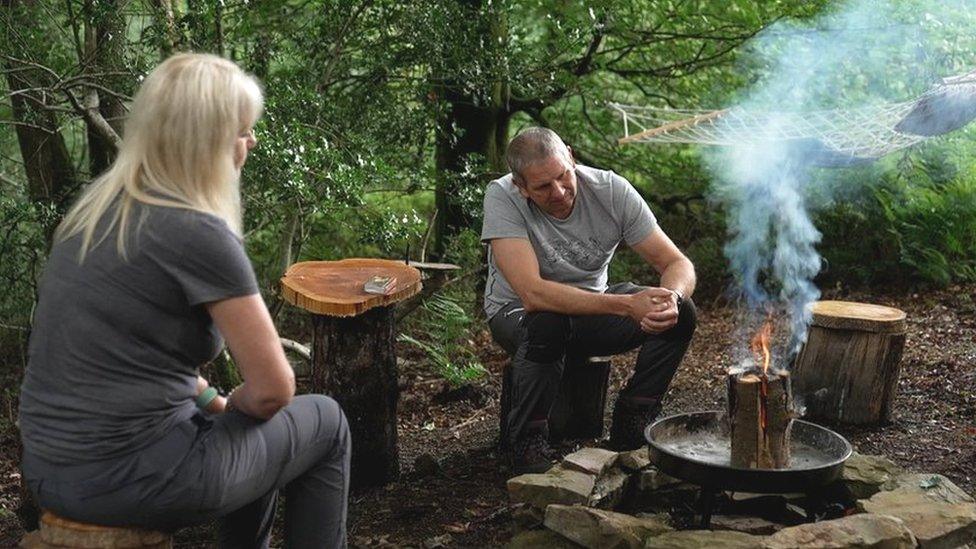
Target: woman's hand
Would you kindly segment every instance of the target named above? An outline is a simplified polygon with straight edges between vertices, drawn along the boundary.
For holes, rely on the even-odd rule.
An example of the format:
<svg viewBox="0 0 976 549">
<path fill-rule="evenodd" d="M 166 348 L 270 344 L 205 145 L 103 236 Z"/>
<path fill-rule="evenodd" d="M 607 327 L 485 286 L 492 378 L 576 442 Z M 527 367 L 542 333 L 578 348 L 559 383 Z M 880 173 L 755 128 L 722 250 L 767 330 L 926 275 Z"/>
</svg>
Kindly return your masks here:
<svg viewBox="0 0 976 549">
<path fill-rule="evenodd" d="M 199 396 L 203 391 L 209 387 L 208 381 L 201 376 L 199 374 L 197 377 L 196 392 L 196 396 Z"/>
</svg>

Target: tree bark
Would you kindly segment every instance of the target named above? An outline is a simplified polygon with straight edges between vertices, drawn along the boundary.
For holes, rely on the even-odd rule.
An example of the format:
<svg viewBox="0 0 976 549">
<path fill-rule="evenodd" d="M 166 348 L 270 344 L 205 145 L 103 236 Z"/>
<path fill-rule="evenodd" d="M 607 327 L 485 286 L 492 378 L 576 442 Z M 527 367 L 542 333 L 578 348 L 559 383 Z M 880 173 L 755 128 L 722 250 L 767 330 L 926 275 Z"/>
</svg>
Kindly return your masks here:
<svg viewBox="0 0 976 549">
<path fill-rule="evenodd" d="M 87 0 L 84 7 L 85 23 L 85 50 L 87 58 L 90 62 L 88 73 L 102 73 L 117 72 L 124 66 L 125 44 L 125 21 L 116 0 L 101 0 L 99 10 L 95 10 L 92 0 Z M 89 165 L 91 178 L 96 177 L 110 166 L 117 154 L 117 144 L 104 136 L 102 131 L 86 120 L 89 151 Z M 91 89 L 89 93 L 94 94 L 98 104 L 97 111 L 108 123 L 117 135 L 121 136 L 126 112 L 124 104 L 118 97 Z M 123 79 L 115 75 L 104 77 L 103 87 L 114 90 L 121 90 L 124 84 Z"/>
<path fill-rule="evenodd" d="M 782 372 L 766 374 L 748 372 L 740 374 L 730 374 L 728 378 L 728 394 L 731 448 L 731 466 L 745 468 L 775 469 L 788 467 L 790 462 L 790 437 L 792 422 L 792 402 L 789 373 Z"/>
<path fill-rule="evenodd" d="M 875 424 L 889 421 L 897 389 L 901 359 L 905 341 L 905 313 L 900 310 L 868 304 L 822 301 L 813 305 L 814 317 L 807 339 L 793 366 L 794 388 L 798 396 L 805 404 L 807 417 L 850 424 Z"/>
<path fill-rule="evenodd" d="M 348 419 L 353 443 L 352 466 L 352 486 L 359 487 L 383 485 L 395 479 L 399 471 L 396 414 L 398 387 L 394 341 L 395 336 L 393 306 L 376 307 L 356 317 L 335 317 L 313 314 L 312 375 L 313 392 L 328 394 L 337 400 Z"/>
<path fill-rule="evenodd" d="M 79 181 L 73 162 L 62 135 L 59 130 L 59 120 L 48 104 L 50 94 L 20 91 L 29 89 L 47 87 L 52 83 L 50 74 L 41 69 L 27 70 L 16 62 L 6 59 L 3 64 L 6 71 L 7 84 L 11 93 L 12 115 L 18 123 L 15 129 L 28 183 L 27 194 L 32 201 L 46 204 L 62 211 Z M 24 3 L 17 0 L 2 0 L 0 4 L 0 14 L 9 28 L 29 28 L 32 18 L 39 15 L 30 12 L 30 3 Z M 9 33 L 8 40 L 11 55 L 19 59 L 34 61 L 45 66 L 45 56 L 35 49 L 46 47 L 42 44 L 28 44 Z M 60 216 L 55 215 L 45 230 L 49 242 Z"/>
<path fill-rule="evenodd" d="M 504 107 L 509 91 L 507 78 L 497 77 L 489 90 L 471 93 L 469 89 L 478 89 L 458 79 L 447 77 L 434 90 L 445 106 L 437 123 L 435 158 L 437 173 L 435 200 L 438 213 L 435 223 L 433 257 L 442 261 L 451 239 L 464 229 L 472 227 L 477 217 L 466 211 L 463 199 L 474 188 L 483 187 L 489 180 L 506 172 L 504 156 L 507 144 L 510 112 Z M 455 0 L 460 7 L 473 18 L 481 18 L 485 44 L 503 43 L 507 38 L 507 21 L 503 10 L 484 0 Z M 471 54 L 482 54 L 478 49 L 471 47 Z"/>
</svg>

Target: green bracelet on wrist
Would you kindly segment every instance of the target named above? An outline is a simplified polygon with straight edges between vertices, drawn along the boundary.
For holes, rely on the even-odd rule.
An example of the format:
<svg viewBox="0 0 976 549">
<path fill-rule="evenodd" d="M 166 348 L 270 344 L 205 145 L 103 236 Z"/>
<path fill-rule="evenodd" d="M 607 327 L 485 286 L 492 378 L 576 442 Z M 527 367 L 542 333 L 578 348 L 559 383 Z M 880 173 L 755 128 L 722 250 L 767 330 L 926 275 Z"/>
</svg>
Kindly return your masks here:
<svg viewBox="0 0 976 549">
<path fill-rule="evenodd" d="M 196 398 L 196 406 L 204 411 L 214 400 L 218 396 L 218 392 L 214 387 L 209 387 L 202 391 Z"/>
</svg>

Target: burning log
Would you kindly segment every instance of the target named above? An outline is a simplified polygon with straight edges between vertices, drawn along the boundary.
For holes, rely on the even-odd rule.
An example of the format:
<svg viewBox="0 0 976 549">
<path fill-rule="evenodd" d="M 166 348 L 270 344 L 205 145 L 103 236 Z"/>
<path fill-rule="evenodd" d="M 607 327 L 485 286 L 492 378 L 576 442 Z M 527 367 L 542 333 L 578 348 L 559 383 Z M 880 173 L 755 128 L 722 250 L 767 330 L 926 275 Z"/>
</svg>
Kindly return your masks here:
<svg viewBox="0 0 976 549">
<path fill-rule="evenodd" d="M 788 467 L 790 462 L 790 434 L 793 416 L 789 373 L 784 371 L 769 373 L 749 371 L 728 375 L 728 395 L 731 447 L 731 465 L 736 467 L 772 469 Z"/>
<path fill-rule="evenodd" d="M 789 372 L 770 369 L 771 355 L 770 346 L 773 330 L 772 318 L 768 318 L 750 344 L 759 366 L 738 372 L 730 372 L 728 379 L 728 396 L 731 448 L 731 465 L 737 467 L 771 469 L 788 467 L 790 460 L 790 434 L 793 417 L 793 408 Z"/>
</svg>

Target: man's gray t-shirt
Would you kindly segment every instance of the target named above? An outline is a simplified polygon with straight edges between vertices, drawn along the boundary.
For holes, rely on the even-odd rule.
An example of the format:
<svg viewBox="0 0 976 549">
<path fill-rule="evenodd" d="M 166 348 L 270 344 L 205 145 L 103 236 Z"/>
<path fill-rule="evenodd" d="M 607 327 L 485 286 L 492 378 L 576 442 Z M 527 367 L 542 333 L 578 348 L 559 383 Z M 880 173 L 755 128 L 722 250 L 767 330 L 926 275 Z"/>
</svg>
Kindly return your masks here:
<svg viewBox="0 0 976 549">
<path fill-rule="evenodd" d="M 54 245 L 39 287 L 39 300 L 29 346 L 29 360 L 20 396 L 19 420 L 25 451 L 52 464 L 77 464 L 122 456 L 152 443 L 194 414 L 198 367 L 214 358 L 224 344 L 203 304 L 226 298 L 255 294 L 258 290 L 254 273 L 241 242 L 224 221 L 212 215 L 179 208 L 136 206 L 130 227 L 139 227 L 128 240 L 126 260 L 117 255 L 116 228 L 78 263 L 80 235 Z"/>
<path fill-rule="evenodd" d="M 520 193 L 510 174 L 491 182 L 486 191 L 484 202 L 484 218 L 481 239 L 484 243 L 497 238 L 521 238 L 529 240 L 537 257 L 541 278 L 595 292 L 604 292 L 607 288 L 608 266 L 618 245 L 622 242 L 632 246 L 647 238 L 657 226 L 655 217 L 639 194 L 627 180 L 613 172 L 576 165 L 577 195 L 571 215 L 562 220 L 548 215 Z M 498 268 L 489 248 L 489 267 L 484 306 L 489 319 L 508 303 L 520 299 Z"/>
</svg>

